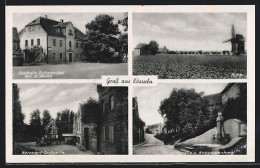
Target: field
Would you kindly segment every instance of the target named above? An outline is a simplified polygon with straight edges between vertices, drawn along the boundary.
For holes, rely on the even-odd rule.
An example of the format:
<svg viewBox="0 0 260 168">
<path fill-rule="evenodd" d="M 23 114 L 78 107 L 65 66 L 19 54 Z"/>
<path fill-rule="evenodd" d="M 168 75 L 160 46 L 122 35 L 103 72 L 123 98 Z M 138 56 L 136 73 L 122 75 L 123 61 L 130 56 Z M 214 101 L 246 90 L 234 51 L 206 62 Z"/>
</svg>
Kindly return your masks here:
<svg viewBox="0 0 260 168">
<path fill-rule="evenodd" d="M 51 65 L 49 64 L 33 66 L 19 66 L 13 67 L 13 79 L 41 79 L 39 78 L 46 79 L 100 79 L 102 75 L 127 75 L 128 73 L 128 64 L 126 63 L 111 64 L 101 63 L 73 63 L 71 64 L 61 64 Z"/>
<path fill-rule="evenodd" d="M 158 79 L 229 79 L 233 79 L 240 78 L 245 79 L 247 75 L 247 56 L 214 55 L 190 55 L 168 54 L 157 54 L 159 55 L 135 56 L 133 58 L 133 75 L 158 75 Z"/>
</svg>

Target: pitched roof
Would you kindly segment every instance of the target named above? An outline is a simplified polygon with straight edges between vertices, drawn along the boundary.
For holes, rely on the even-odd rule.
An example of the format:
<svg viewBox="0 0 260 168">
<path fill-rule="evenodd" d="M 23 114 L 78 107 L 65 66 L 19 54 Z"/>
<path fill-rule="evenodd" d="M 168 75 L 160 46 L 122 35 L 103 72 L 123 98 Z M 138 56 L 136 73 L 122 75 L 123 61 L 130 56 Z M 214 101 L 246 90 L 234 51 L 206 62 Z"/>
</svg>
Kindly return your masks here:
<svg viewBox="0 0 260 168">
<path fill-rule="evenodd" d="M 86 35 L 80 31 L 80 30 L 75 27 L 74 26 L 75 32 L 75 37 L 76 39 L 85 40 L 86 39 Z"/>
<path fill-rule="evenodd" d="M 145 45 L 147 44 L 144 43 L 141 43 L 137 44 L 138 45 L 134 48 L 136 49 L 140 49 Z"/>
<path fill-rule="evenodd" d="M 20 42 L 20 41 L 17 29 L 18 28 L 14 27 L 12 29 L 13 38 L 13 42 Z"/>
<path fill-rule="evenodd" d="M 45 31 L 46 31 L 48 35 L 63 36 L 60 31 L 59 34 L 53 27 L 55 26 L 53 25 L 58 25 L 60 22 L 46 18 L 42 17 L 38 17 L 38 18 L 34 20 L 25 26 L 26 27 L 36 25 L 41 25 Z"/>
<path fill-rule="evenodd" d="M 221 93 L 222 95 L 224 93 L 232 87 L 235 83 L 228 83 Z"/>
<path fill-rule="evenodd" d="M 208 99 L 209 105 L 218 105 L 222 104 L 222 95 L 218 93 L 219 94 L 215 94 L 204 96 L 204 97 L 207 101 Z"/>
</svg>

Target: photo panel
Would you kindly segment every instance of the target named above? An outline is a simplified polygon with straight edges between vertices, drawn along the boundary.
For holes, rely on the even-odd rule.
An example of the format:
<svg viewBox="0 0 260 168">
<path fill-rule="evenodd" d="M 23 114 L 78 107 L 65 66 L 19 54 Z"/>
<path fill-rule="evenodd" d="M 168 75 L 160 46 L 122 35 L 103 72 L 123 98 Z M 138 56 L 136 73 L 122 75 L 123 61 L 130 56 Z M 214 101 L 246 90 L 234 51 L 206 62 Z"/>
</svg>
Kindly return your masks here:
<svg viewBox="0 0 260 168">
<path fill-rule="evenodd" d="M 132 132 L 133 138 L 133 154 L 136 155 L 247 155 L 247 83 L 170 83 L 165 84 L 159 84 L 155 87 L 133 87 L 133 128 Z M 148 103 L 152 101 L 154 103 Z"/>
<path fill-rule="evenodd" d="M 13 135 L 13 155 L 128 155 L 128 87 L 102 87 L 101 85 L 92 83 L 84 84 L 75 83 L 71 84 L 57 83 L 53 84 L 47 83 L 22 83 L 12 83 L 13 97 Z"/>
<path fill-rule="evenodd" d="M 100 79 L 102 75 L 128 75 L 128 12 L 116 13 L 47 13 L 13 13 L 12 33 L 13 43 L 12 59 L 13 65 L 13 79 Z"/>
<path fill-rule="evenodd" d="M 230 12 L 216 13 L 212 12 L 198 13 L 172 13 L 167 12 L 163 13 L 133 13 L 133 43 L 133 75 L 158 75 L 159 79 L 247 79 L 247 13 L 243 12 Z"/>
</svg>

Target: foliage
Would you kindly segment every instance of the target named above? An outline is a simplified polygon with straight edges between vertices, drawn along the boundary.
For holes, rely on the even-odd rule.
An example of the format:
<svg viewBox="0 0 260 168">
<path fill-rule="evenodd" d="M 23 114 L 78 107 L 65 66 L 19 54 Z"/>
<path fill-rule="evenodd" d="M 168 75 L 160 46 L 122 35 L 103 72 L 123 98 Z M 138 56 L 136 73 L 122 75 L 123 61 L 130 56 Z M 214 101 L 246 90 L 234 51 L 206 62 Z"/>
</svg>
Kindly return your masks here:
<svg viewBox="0 0 260 168">
<path fill-rule="evenodd" d="M 158 78 L 163 79 L 225 79 L 246 78 L 247 74 L 246 57 L 241 56 L 237 57 L 226 55 L 215 55 L 209 56 L 201 55 L 197 55 L 189 56 L 191 55 L 169 54 L 162 54 L 158 55 L 137 56 L 133 57 L 133 75 L 158 75 Z"/>
<path fill-rule="evenodd" d="M 13 143 L 18 142 L 22 140 L 24 135 L 24 127 L 25 127 L 24 123 L 24 119 L 25 117 L 23 113 L 22 114 L 22 110 L 21 103 L 19 97 L 19 89 L 17 85 L 18 84 L 13 84 L 12 89 L 12 99 L 13 121 Z"/>
<path fill-rule="evenodd" d="M 154 41 L 150 41 L 149 45 L 148 43 L 150 52 L 152 55 L 155 55 L 158 51 L 159 44 L 155 41 L 153 40 Z"/>
<path fill-rule="evenodd" d="M 153 55 L 157 54 L 159 45 L 156 41 L 153 40 L 148 43 L 150 44 L 143 43 L 139 43 L 138 45 L 140 48 L 141 55 L 151 55 L 149 54 Z"/>
<path fill-rule="evenodd" d="M 166 127 L 176 130 L 176 127 L 180 127 L 181 131 L 186 131 L 193 132 L 198 130 L 206 124 L 208 115 L 207 105 L 208 105 L 206 100 L 202 98 L 203 93 L 198 93 L 193 89 L 178 89 L 174 88 L 171 93 L 169 98 L 164 99 L 161 103 L 161 104 L 159 108 L 159 112 L 162 116 L 166 115 L 167 119 L 169 122 L 166 123 Z"/>
<path fill-rule="evenodd" d="M 124 30 L 124 31 L 128 31 L 128 13 L 125 13 L 125 17 L 121 20 L 118 21 L 118 24 L 120 24 L 125 27 Z"/>
<path fill-rule="evenodd" d="M 82 121 L 83 123 L 87 123 L 91 121 L 93 121 L 93 117 L 95 119 L 97 116 L 98 118 L 99 110 L 99 102 L 95 99 L 91 97 L 85 102 L 86 103 L 81 104 L 82 108 L 81 113 L 82 111 Z"/>
<path fill-rule="evenodd" d="M 61 111 L 63 112 L 58 112 L 56 116 L 56 125 L 58 128 L 58 134 L 67 133 L 72 133 L 73 131 L 73 124 L 74 112 L 68 109 L 64 109 L 64 110 Z"/>
<path fill-rule="evenodd" d="M 33 47 L 29 48 L 28 47 L 24 49 L 25 57 L 25 62 L 28 63 L 34 63 L 42 61 L 43 61 L 45 60 L 40 60 L 40 57 L 43 57 L 43 48 L 40 46 L 31 46 Z"/>
<path fill-rule="evenodd" d="M 34 110 L 30 115 L 30 127 L 31 135 L 35 137 L 36 138 L 41 138 L 44 133 L 44 128 L 42 127 L 40 113 L 41 113 L 40 110 L 36 109 L 38 110 Z"/>
<path fill-rule="evenodd" d="M 48 110 L 44 110 L 43 112 L 42 125 L 44 129 L 46 125 L 50 122 L 51 116 Z"/>
<path fill-rule="evenodd" d="M 87 61 L 100 62 L 112 62 L 120 58 L 117 57 L 119 57 L 117 53 L 119 52 L 118 48 L 119 44 L 118 36 L 120 33 L 118 26 L 118 24 L 114 24 L 113 22 L 114 18 L 113 16 L 106 15 L 104 14 L 100 14 L 93 20 L 90 23 L 86 24 L 86 37 L 87 37 L 85 50 L 87 54 Z"/>
</svg>

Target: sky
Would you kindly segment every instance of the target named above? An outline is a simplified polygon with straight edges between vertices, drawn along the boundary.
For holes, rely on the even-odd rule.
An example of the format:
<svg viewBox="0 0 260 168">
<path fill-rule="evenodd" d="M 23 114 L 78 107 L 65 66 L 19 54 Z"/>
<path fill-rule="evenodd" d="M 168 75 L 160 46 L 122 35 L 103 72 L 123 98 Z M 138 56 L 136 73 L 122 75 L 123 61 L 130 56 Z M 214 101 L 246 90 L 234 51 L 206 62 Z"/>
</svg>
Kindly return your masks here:
<svg viewBox="0 0 260 168">
<path fill-rule="evenodd" d="M 173 88 L 178 88 L 176 89 L 184 88 L 188 89 L 193 88 L 198 92 L 204 92 L 204 95 L 207 95 L 219 93 L 224 89 L 227 84 L 228 83 L 192 83 L 194 84 L 186 83 L 175 83 L 173 84 L 158 84 L 158 86 L 150 87 L 134 87 L 133 90 L 133 96 L 137 98 L 139 113 L 140 118 L 148 125 L 159 123 L 163 123 L 163 119 L 159 113 L 158 112 L 159 107 L 162 100 L 169 97 L 171 92 Z"/>
<path fill-rule="evenodd" d="M 246 13 L 133 13 L 133 49 L 139 42 L 145 43 L 149 43 L 152 39 L 158 42 L 160 47 L 166 46 L 168 49 L 177 51 L 182 50 L 221 50 L 219 51 L 227 50 L 231 50 L 231 43 L 222 43 L 223 41 L 231 38 L 231 30 L 232 24 L 234 24 L 236 33 L 241 34 L 246 38 L 247 30 L 247 17 Z"/>
<path fill-rule="evenodd" d="M 98 94 L 96 88 L 96 84 L 59 84 L 55 83 L 49 84 L 42 84 L 36 83 L 38 84 L 26 83 L 28 84 L 19 83 L 18 86 L 20 90 L 20 94 L 19 94 L 22 107 L 22 113 L 25 114 L 25 118 L 24 122 L 28 124 L 30 119 L 30 114 L 34 110 L 39 109 L 42 113 L 46 108 L 51 113 L 52 118 L 56 118 L 57 111 L 58 113 L 65 109 L 69 109 L 77 113 L 78 109 L 79 103 L 85 101 L 90 97 L 94 98 L 98 101 Z"/>
<path fill-rule="evenodd" d="M 48 18 L 53 20 L 60 21 L 62 18 L 64 22 L 66 22 L 71 21 L 73 25 L 84 33 L 86 32 L 85 24 L 86 24 L 94 20 L 97 15 L 102 14 L 100 13 L 32 13 L 14 13 L 13 16 L 13 27 L 17 27 L 18 31 L 18 32 L 23 29 L 25 25 L 29 23 L 35 19 L 41 16 L 41 17 L 45 17 L 46 14 Z M 119 19 L 120 20 L 124 18 L 124 13 L 104 13 L 114 17 L 114 23 L 117 23 Z M 123 31 L 124 28 L 120 25 L 119 26 L 120 31 Z"/>
</svg>

